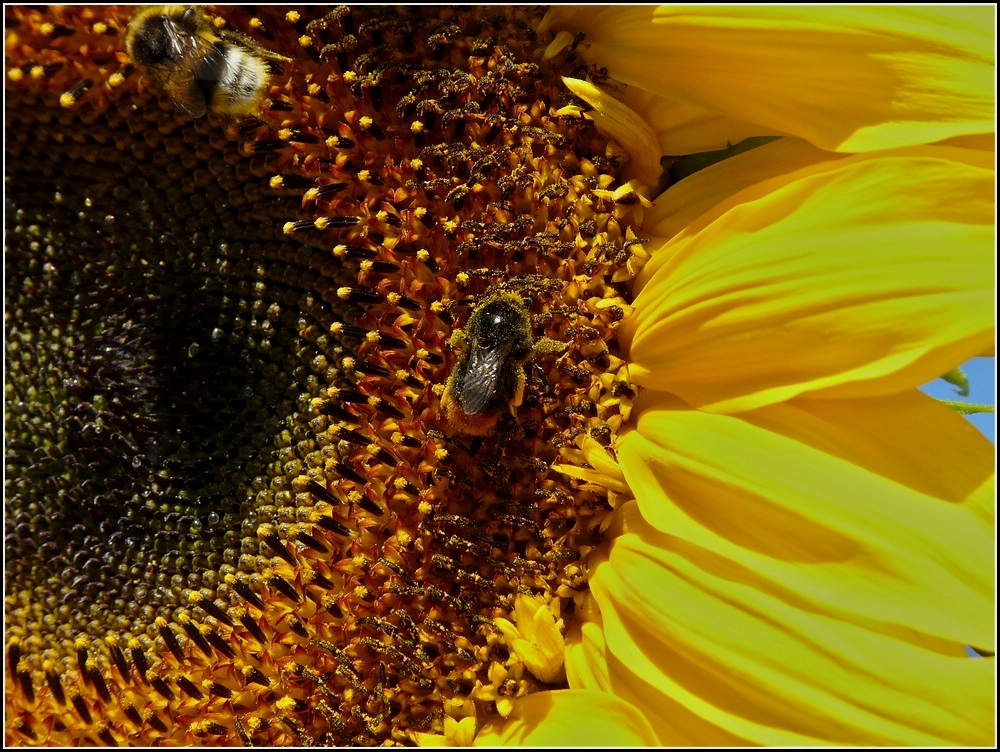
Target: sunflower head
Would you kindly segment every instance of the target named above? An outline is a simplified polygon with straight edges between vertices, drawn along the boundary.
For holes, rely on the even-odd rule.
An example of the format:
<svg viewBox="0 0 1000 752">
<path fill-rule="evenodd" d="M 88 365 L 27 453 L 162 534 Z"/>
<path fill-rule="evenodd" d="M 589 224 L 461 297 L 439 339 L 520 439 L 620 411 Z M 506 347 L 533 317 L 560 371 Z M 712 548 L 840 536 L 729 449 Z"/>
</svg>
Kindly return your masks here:
<svg viewBox="0 0 1000 752">
<path fill-rule="evenodd" d="M 592 468 L 606 462 L 635 395 L 615 337 L 629 309 L 628 284 L 646 258 L 632 229 L 642 209 L 618 176 L 622 154 L 581 117 L 559 75 L 585 70 L 570 50 L 543 60 L 532 9 L 344 9 L 309 17 L 306 11 L 172 8 L 135 16 L 123 8 L 7 9 L 6 492 L 7 739 L 18 743 L 407 743 L 503 708 L 505 701 L 565 681 L 558 652 L 531 653 L 518 630 L 540 613 L 550 635 L 586 588 L 585 561 L 615 500 Z M 233 86 L 212 73 L 227 61 L 268 62 L 266 76 L 251 79 L 245 111 L 217 103 Z M 169 62 L 136 52 L 137 28 L 152 19 L 165 37 L 187 45 Z M 502 300 L 500 333 L 485 321 Z M 477 431 L 455 418 L 480 414 Z"/>
</svg>

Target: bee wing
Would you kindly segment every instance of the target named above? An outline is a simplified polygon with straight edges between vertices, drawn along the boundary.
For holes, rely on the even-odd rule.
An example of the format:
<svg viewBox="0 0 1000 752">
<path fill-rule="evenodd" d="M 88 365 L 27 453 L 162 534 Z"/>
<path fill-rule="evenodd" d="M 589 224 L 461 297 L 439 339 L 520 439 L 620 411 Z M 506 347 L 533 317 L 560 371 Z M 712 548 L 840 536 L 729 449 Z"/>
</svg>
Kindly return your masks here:
<svg viewBox="0 0 1000 752">
<path fill-rule="evenodd" d="M 164 88 L 178 109 L 192 117 L 201 117 L 206 113 L 207 109 L 204 93 L 198 85 L 190 71 L 175 69 L 161 76 Z"/>
<path fill-rule="evenodd" d="M 165 90 L 180 110 L 193 117 L 202 117 L 207 109 L 204 90 L 199 84 L 197 74 L 199 70 L 218 71 L 224 64 L 224 54 L 212 41 L 194 33 L 190 33 L 169 23 L 166 28 L 172 57 L 176 64 L 160 69 L 159 75 Z"/>
<path fill-rule="evenodd" d="M 498 396 L 497 392 L 501 387 L 502 370 L 508 354 L 507 348 L 484 348 L 473 344 L 468 353 L 465 372 L 459 397 L 459 401 L 465 413 L 474 416 L 490 411 L 490 402 L 496 400 Z M 498 395 L 502 400 L 505 395 Z"/>
<path fill-rule="evenodd" d="M 197 58 L 206 53 L 206 46 L 212 46 L 209 40 L 177 23 L 167 22 L 163 26 L 170 49 L 169 57 L 175 64 L 189 58 Z"/>
</svg>

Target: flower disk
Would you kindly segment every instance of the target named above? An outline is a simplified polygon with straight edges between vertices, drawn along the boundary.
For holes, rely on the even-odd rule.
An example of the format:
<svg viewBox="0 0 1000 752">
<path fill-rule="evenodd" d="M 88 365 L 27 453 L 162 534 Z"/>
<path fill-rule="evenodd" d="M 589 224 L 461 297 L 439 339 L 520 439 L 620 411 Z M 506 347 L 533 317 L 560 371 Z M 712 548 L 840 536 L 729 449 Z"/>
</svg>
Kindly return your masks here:
<svg viewBox="0 0 1000 752">
<path fill-rule="evenodd" d="M 582 117 L 560 79 L 579 65 L 570 52 L 542 62 L 533 10 L 501 8 L 462 13 L 446 8 L 336 10 L 316 18 L 262 7 L 260 17 L 232 5 L 211 20 L 292 61 L 276 66 L 259 113 L 244 119 L 186 116 L 149 75 L 128 65 L 121 45 L 129 9 L 6 9 L 6 562 L 7 742 L 50 744 L 406 744 L 446 730 L 445 722 L 490 714 L 501 700 L 565 681 L 546 655 L 525 663 L 506 636 L 516 596 L 549 606 L 554 625 L 588 584 L 580 562 L 596 544 L 616 496 L 594 481 L 635 395 L 617 348 L 616 327 L 628 312 L 628 284 L 647 256 L 631 229 L 642 207 L 618 179 L 617 153 Z M 526 361 L 523 400 L 479 440 L 447 422 L 440 403 L 457 355 L 448 343 L 488 292 L 499 289 L 523 296 L 533 335 L 563 344 Z"/>
</svg>

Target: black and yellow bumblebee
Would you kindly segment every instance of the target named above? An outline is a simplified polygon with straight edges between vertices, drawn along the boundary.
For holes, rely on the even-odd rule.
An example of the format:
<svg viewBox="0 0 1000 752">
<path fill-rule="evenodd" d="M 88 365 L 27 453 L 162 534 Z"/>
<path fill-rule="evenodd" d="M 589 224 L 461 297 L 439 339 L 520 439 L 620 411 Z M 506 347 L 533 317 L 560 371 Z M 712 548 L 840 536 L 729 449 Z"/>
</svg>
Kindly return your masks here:
<svg viewBox="0 0 1000 752">
<path fill-rule="evenodd" d="M 200 117 L 210 110 L 217 114 L 233 116 L 248 115 L 258 110 L 265 98 L 269 77 L 277 71 L 276 62 L 290 59 L 267 50 L 245 36 L 229 31 L 215 31 L 209 18 L 199 6 L 160 5 L 139 8 L 131 17 L 124 38 L 125 50 L 133 63 L 149 71 L 181 111 L 193 117 Z"/>
<path fill-rule="evenodd" d="M 505 406 L 513 413 L 523 400 L 526 376 L 523 364 L 538 353 L 561 351 L 566 345 L 545 337 L 535 340 L 532 335 L 530 317 L 521 297 L 511 292 L 501 291 L 490 295 L 477 306 L 465 327 L 454 332 L 448 342 L 459 356 L 445 387 L 442 403 L 444 415 L 450 426 L 459 432 L 476 436 L 484 436 L 492 431 Z"/>
</svg>

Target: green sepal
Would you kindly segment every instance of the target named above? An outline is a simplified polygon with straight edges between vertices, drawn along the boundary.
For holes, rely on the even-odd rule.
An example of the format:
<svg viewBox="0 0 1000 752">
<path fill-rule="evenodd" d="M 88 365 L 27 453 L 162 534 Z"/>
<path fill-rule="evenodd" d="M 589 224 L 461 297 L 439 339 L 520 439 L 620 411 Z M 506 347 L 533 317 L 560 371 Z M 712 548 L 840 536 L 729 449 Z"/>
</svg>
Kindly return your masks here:
<svg viewBox="0 0 1000 752">
<path fill-rule="evenodd" d="M 989 405 L 947 400 L 938 400 L 943 404 L 949 407 L 964 416 L 983 413 L 994 413 L 996 407 Z"/>
<path fill-rule="evenodd" d="M 943 380 L 958 388 L 958 392 L 959 396 L 968 396 L 970 388 L 968 380 L 965 374 L 960 367 L 956 368 L 941 376 Z"/>
</svg>

